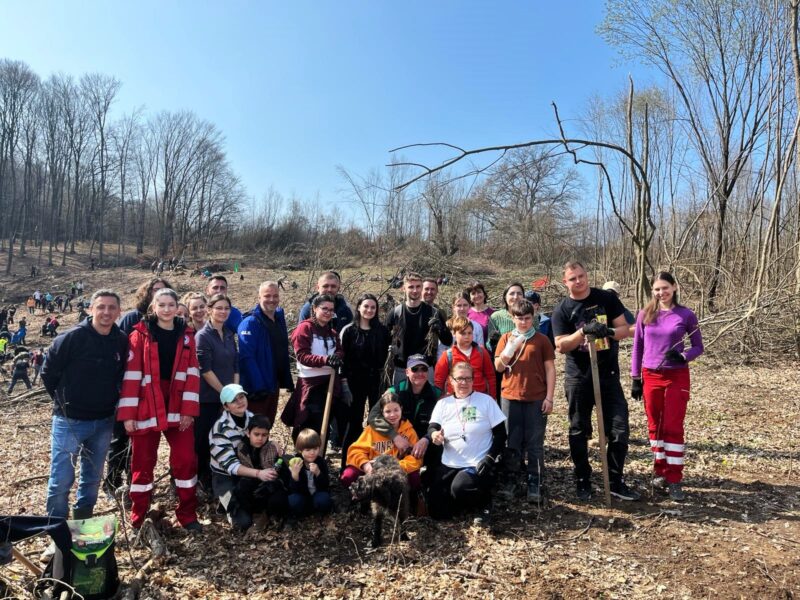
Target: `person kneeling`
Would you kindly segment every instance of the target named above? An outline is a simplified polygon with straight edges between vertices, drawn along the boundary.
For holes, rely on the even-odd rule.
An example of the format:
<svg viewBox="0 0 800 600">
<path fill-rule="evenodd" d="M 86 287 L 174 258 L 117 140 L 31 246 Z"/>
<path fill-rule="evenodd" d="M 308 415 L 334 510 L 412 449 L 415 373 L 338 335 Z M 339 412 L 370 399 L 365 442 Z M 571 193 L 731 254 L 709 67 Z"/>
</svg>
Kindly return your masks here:
<svg viewBox="0 0 800 600">
<path fill-rule="evenodd" d="M 494 479 L 494 468 L 502 455 L 507 436 L 504 425 L 505 417 L 492 396 L 479 392 L 474 392 L 472 387 L 473 377 L 472 367 L 466 362 L 459 362 L 453 365 L 450 376 L 455 394 L 441 399 L 434 408 L 430 421 L 429 434 L 433 443 L 443 447 L 442 462 L 438 469 L 431 487 L 429 510 L 433 518 L 446 518 L 461 509 L 478 509 L 479 513 L 475 520 L 476 525 L 489 525 L 492 505 L 490 492 Z"/>
<path fill-rule="evenodd" d="M 295 442 L 296 456 L 289 460 L 289 471 L 290 475 L 288 504 L 291 514 L 294 518 L 300 519 L 314 512 L 320 515 L 329 514 L 333 508 L 333 503 L 329 490 L 329 475 L 326 461 L 320 456 L 321 442 L 319 434 L 312 429 L 307 428 L 300 431 Z"/>
<path fill-rule="evenodd" d="M 372 463 L 377 456 L 384 454 L 388 454 L 396 457 L 407 476 L 410 490 L 416 493 L 421 488 L 420 477 L 421 459 L 408 452 L 408 448 L 402 452 L 395 444 L 392 439 L 378 432 L 369 425 L 364 430 L 358 440 L 351 445 L 347 454 L 347 465 L 341 475 L 341 483 L 347 488 L 360 477 L 371 472 L 373 467 Z M 412 424 L 406 419 L 402 419 L 402 409 L 398 396 L 390 390 L 383 394 L 378 404 L 385 419 L 398 434 L 406 438 L 412 447 L 417 443 L 418 439 Z"/>
<path fill-rule="evenodd" d="M 247 410 L 247 395 L 239 384 L 230 384 L 223 387 L 220 395 L 225 411 L 214 425 L 210 434 L 212 482 L 213 491 L 227 514 L 228 520 L 236 530 L 244 531 L 253 524 L 253 514 L 262 513 L 283 518 L 288 510 L 288 497 L 284 483 L 276 466 L 282 450 L 269 439 L 271 424 L 268 418 L 254 415 Z"/>
</svg>

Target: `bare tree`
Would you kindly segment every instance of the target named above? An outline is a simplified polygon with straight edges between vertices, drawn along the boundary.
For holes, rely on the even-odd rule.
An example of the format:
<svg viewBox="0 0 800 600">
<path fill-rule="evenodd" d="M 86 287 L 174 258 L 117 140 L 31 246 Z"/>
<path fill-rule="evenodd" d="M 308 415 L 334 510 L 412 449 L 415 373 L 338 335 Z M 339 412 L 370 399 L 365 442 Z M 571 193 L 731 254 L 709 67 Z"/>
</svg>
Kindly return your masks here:
<svg viewBox="0 0 800 600">
<path fill-rule="evenodd" d="M 84 75 L 81 79 L 80 85 L 87 103 L 87 109 L 91 117 L 92 129 L 97 147 L 97 166 L 99 178 L 99 187 L 97 191 L 99 198 L 99 206 L 94 216 L 97 220 L 97 232 L 96 236 L 99 244 L 99 261 L 102 265 L 104 258 L 104 238 L 108 190 L 106 181 L 109 168 L 108 154 L 107 125 L 108 115 L 112 104 L 120 88 L 121 84 L 116 78 L 101 74 L 95 73 Z"/>
</svg>

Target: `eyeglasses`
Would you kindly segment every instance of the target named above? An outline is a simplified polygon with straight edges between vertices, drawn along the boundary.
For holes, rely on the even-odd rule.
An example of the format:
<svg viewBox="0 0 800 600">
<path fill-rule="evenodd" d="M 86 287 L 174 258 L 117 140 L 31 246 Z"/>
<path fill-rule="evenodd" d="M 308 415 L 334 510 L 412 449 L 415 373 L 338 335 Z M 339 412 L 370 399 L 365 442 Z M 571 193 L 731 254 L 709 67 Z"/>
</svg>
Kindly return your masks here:
<svg viewBox="0 0 800 600">
<path fill-rule="evenodd" d="M 326 313 L 330 313 L 334 312 L 334 308 L 323 307 L 319 307 L 319 310 Z"/>
<path fill-rule="evenodd" d="M 418 365 L 410 368 L 413 373 L 425 372 L 428 372 L 429 368 L 425 365 Z"/>
<path fill-rule="evenodd" d="M 473 381 L 473 377 L 452 377 L 453 381 L 460 384 L 464 384 L 469 383 Z"/>
</svg>

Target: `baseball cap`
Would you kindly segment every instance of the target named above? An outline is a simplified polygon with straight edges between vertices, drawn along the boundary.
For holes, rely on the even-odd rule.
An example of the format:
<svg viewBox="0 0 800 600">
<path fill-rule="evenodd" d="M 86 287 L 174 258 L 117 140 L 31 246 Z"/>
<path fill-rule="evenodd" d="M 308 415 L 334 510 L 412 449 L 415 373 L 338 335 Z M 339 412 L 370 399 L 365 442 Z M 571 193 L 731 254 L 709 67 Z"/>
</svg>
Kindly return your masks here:
<svg viewBox="0 0 800 600">
<path fill-rule="evenodd" d="M 537 304 L 541 304 L 541 299 L 540 294 L 534 291 L 530 290 L 525 292 L 524 298 L 532 303 Z"/>
<path fill-rule="evenodd" d="M 608 291 L 612 291 L 619 295 L 621 294 L 621 288 L 620 284 L 613 280 L 607 282 L 603 284 L 602 289 Z"/>
<path fill-rule="evenodd" d="M 247 395 L 247 393 L 240 384 L 228 384 L 223 387 L 220 393 L 220 400 L 223 405 L 234 401 L 239 394 L 243 394 Z"/>
<path fill-rule="evenodd" d="M 418 365 L 423 365 L 428 366 L 424 355 L 420 354 L 415 354 L 408 357 L 407 363 L 407 368 L 412 368 Z"/>
</svg>

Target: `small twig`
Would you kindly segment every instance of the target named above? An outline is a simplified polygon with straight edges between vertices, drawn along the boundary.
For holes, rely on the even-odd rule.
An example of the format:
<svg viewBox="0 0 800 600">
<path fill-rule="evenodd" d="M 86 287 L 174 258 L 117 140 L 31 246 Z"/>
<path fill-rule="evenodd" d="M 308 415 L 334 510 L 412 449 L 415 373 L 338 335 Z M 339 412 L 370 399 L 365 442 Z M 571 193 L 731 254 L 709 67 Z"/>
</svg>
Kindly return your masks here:
<svg viewBox="0 0 800 600">
<path fill-rule="evenodd" d="M 666 516 L 664 512 L 660 511 L 652 521 L 638 530 L 632 537 L 635 538 L 639 536 L 646 531 L 654 527 L 661 519 L 661 518 Z"/>
<path fill-rule="evenodd" d="M 35 582 L 37 586 L 40 582 L 52 582 L 60 586 L 66 587 L 71 592 L 72 596 L 70 598 L 85 600 L 85 598 L 71 586 L 65 582 L 61 580 L 55 578 L 47 577 L 41 577 Z"/>
<path fill-rule="evenodd" d="M 363 567 L 363 561 L 358 550 L 358 547 L 356 543 L 353 538 L 348 536 L 346 539 L 350 541 L 353 545 L 356 552 L 357 557 L 362 567 Z"/>
<path fill-rule="evenodd" d="M 559 538 L 548 540 L 539 544 L 539 547 L 543 548 L 548 545 L 557 543 L 562 542 L 567 542 L 574 541 L 578 539 L 586 533 L 590 528 L 593 522 L 594 517 L 590 517 L 585 528 L 575 535 L 567 538 Z"/>
<path fill-rule="evenodd" d="M 47 479 L 49 478 L 49 475 L 38 475 L 31 477 L 27 478 L 13 482 L 13 486 L 17 487 L 25 483 Z"/>
<path fill-rule="evenodd" d="M 761 572 L 775 584 L 778 585 L 778 583 L 775 579 L 770 573 L 766 565 L 765 561 L 758 559 L 754 559 L 754 561 Z"/>
<path fill-rule="evenodd" d="M 784 542 L 787 542 L 796 545 L 800 545 L 800 542 L 775 534 L 774 536 L 769 535 L 754 529 L 752 531 L 757 534 L 771 541 L 785 545 L 789 545 Z M 773 538 L 777 538 L 780 540 L 785 540 L 781 542 Z"/>
<path fill-rule="evenodd" d="M 437 571 L 438 575 L 447 574 L 458 575 L 467 578 L 475 578 L 498 584 L 503 582 L 492 576 L 476 572 L 469 571 L 462 569 L 445 568 Z"/>
</svg>

